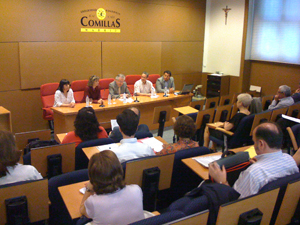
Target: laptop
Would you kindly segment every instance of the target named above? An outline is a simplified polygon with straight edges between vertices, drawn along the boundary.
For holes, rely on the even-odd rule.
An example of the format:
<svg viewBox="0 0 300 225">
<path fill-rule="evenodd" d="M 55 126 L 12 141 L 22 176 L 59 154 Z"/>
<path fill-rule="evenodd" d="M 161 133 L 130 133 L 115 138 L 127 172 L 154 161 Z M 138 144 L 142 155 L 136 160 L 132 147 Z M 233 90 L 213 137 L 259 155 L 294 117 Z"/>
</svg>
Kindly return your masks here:
<svg viewBox="0 0 300 225">
<path fill-rule="evenodd" d="M 181 91 L 177 94 L 181 95 L 188 94 L 192 91 L 194 84 L 185 84 L 182 90 L 183 91 Z"/>
</svg>

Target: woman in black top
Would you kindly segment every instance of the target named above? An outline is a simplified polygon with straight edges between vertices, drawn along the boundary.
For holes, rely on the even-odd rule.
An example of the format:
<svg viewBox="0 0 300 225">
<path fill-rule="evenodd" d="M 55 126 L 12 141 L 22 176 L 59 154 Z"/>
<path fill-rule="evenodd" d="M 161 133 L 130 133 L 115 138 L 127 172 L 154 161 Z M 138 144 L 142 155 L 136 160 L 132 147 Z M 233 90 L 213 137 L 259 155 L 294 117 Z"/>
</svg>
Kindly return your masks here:
<svg viewBox="0 0 300 225">
<path fill-rule="evenodd" d="M 239 110 L 239 112 L 235 115 L 228 121 L 224 122 L 219 122 L 217 123 L 217 127 L 223 127 L 225 130 L 233 132 L 235 131 L 238 125 L 243 118 L 250 114 L 248 107 L 250 106 L 252 99 L 251 95 L 250 95 L 246 93 L 243 93 L 238 95 L 237 100 L 237 106 Z M 209 136 L 211 135 L 219 139 L 223 139 L 223 135 L 221 131 L 216 130 L 212 129 L 207 126 L 206 126 L 204 134 L 204 146 L 207 147 L 209 146 Z M 214 150 L 216 149 L 215 143 L 213 142 L 211 149 Z"/>
</svg>

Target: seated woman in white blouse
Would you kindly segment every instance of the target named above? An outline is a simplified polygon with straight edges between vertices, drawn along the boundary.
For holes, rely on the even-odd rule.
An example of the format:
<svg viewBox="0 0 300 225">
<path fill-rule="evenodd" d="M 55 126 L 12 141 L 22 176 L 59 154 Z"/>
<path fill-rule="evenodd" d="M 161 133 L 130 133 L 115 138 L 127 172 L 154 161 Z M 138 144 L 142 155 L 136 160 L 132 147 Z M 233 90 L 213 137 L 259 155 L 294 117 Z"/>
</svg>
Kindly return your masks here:
<svg viewBox="0 0 300 225">
<path fill-rule="evenodd" d="M 14 137 L 12 133 L 8 131 L 0 130 L 0 185 L 18 182 L 22 181 L 35 180 L 42 179 L 43 178 L 40 173 L 36 169 L 36 168 L 30 165 L 23 165 L 18 163 L 20 159 L 21 152 L 17 149 Z"/>
<path fill-rule="evenodd" d="M 54 106 L 52 107 L 72 107 L 72 109 L 75 105 L 75 101 L 72 89 L 70 87 L 70 83 L 68 80 L 64 79 L 62 79 L 59 84 L 59 86 L 56 92 L 55 93 Z"/>
</svg>

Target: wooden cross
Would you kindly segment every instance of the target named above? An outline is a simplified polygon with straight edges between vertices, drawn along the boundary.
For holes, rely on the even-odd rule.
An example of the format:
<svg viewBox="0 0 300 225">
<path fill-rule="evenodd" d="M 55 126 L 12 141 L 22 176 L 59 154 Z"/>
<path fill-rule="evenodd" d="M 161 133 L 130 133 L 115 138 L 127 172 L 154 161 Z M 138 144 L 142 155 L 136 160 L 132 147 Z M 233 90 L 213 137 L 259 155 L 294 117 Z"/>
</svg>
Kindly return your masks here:
<svg viewBox="0 0 300 225">
<path fill-rule="evenodd" d="M 223 10 L 225 13 L 225 25 L 227 25 L 227 21 L 228 13 L 231 9 L 230 7 L 229 9 L 227 5 L 225 9 L 224 7 Z"/>
</svg>

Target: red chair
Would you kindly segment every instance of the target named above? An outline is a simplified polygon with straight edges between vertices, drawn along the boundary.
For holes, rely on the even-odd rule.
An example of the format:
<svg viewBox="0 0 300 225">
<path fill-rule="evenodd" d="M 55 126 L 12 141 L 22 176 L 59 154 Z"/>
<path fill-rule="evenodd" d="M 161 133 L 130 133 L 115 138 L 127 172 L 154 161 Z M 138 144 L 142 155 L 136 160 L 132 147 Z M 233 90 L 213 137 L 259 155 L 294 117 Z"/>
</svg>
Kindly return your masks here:
<svg viewBox="0 0 300 225">
<path fill-rule="evenodd" d="M 40 92 L 43 108 L 43 119 L 48 120 L 50 128 L 53 129 L 53 111 L 49 108 L 54 106 L 54 96 L 57 89 L 59 85 L 59 83 L 46 83 L 48 84 L 43 84 L 40 88 Z"/>
<path fill-rule="evenodd" d="M 127 84 L 127 86 L 131 94 L 132 96 L 134 92 L 134 86 L 135 82 L 139 80 L 140 78 L 141 80 L 141 75 L 126 75 L 125 80 L 125 81 Z"/>
<path fill-rule="evenodd" d="M 106 99 L 108 98 L 109 90 L 109 84 L 115 80 L 112 78 L 106 78 L 104 79 L 100 79 L 99 81 L 100 91 L 101 97 L 102 99 Z"/>
<path fill-rule="evenodd" d="M 83 100 L 84 95 L 84 91 L 86 86 L 87 86 L 88 80 L 76 80 L 71 83 L 71 87 L 73 91 L 74 94 L 74 98 L 76 103 L 85 102 L 84 98 Z"/>
<path fill-rule="evenodd" d="M 156 80 L 161 77 L 160 76 L 159 74 L 150 74 L 148 78 L 148 80 L 152 82 L 154 88 L 156 88 Z"/>
</svg>

